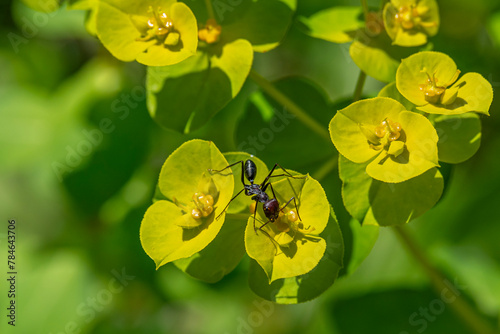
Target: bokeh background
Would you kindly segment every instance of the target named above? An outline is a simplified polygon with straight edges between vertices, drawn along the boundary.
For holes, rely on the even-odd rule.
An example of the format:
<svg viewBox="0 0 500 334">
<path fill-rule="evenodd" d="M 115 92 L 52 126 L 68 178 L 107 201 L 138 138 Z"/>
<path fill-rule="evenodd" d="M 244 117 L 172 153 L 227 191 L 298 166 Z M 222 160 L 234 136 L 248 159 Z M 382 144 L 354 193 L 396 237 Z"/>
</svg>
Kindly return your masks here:
<svg viewBox="0 0 500 334">
<path fill-rule="evenodd" d="M 264 301 L 251 292 L 247 280 L 248 259 L 244 259 L 235 271 L 216 284 L 205 284 L 187 276 L 171 264 L 156 271 L 153 262 L 143 251 L 139 239 L 139 227 L 143 214 L 150 203 L 160 169 L 167 156 L 188 138 L 212 139 L 223 152 L 236 150 L 239 145 L 237 132 L 248 96 L 257 88 L 249 81 L 240 95 L 205 127 L 188 136 L 160 129 L 149 117 L 143 94 L 145 69 L 136 63 L 122 63 L 113 58 L 84 28 L 85 12 L 61 10 L 41 16 L 18 1 L 2 0 L 0 10 L 0 256 L 0 333 L 7 333 L 302 333 L 369 333 L 373 334 L 444 333 L 470 333 L 446 304 L 442 307 L 426 276 L 398 241 L 391 229 L 382 229 L 375 247 L 355 273 L 341 278 L 325 293 L 313 301 L 298 305 L 276 305 Z M 493 328 L 500 328 L 500 102 L 496 96 L 488 117 L 482 117 L 483 129 L 482 146 L 474 158 L 452 169 L 446 192 L 437 206 L 409 226 L 432 260 Z M 431 40 L 436 50 L 448 53 L 463 72 L 477 71 L 490 81 L 497 96 L 500 85 L 500 3 L 496 0 L 440 0 L 442 25 L 439 34 Z M 351 98 L 359 71 L 348 55 L 348 45 L 338 45 L 307 37 L 293 24 L 282 46 L 268 53 L 256 55 L 255 66 L 260 73 L 274 80 L 298 74 L 322 86 L 332 103 Z M 15 219 L 17 223 L 17 323 L 15 329 L 6 324 L 7 219 Z M 307 16 L 334 5 L 359 5 L 358 1 L 299 0 L 298 14 Z M 293 147 L 282 147 L 272 160 L 265 160 L 269 166 L 282 159 L 290 162 L 297 153 Z M 375 96 L 383 84 L 368 78 L 364 96 Z M 346 210 L 336 206 L 341 224 L 348 224 Z M 329 198 L 335 206 L 339 197 Z"/>
</svg>

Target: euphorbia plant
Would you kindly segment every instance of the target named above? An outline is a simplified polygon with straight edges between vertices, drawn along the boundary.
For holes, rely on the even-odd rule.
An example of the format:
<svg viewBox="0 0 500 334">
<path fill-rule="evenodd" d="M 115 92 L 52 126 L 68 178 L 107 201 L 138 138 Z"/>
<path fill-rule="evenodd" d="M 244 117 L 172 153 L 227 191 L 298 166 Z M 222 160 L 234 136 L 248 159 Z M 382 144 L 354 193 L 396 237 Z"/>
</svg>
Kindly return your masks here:
<svg viewBox="0 0 500 334">
<path fill-rule="evenodd" d="M 232 8 L 208 1 L 179 2 L 171 0 L 128 1 L 100 0 L 80 5 L 93 11 L 97 36 L 113 56 L 124 61 L 137 61 L 148 66 L 146 81 L 147 107 L 153 119 L 164 128 L 177 131 L 176 138 L 189 139 L 185 134 L 196 131 L 196 136 L 213 140 L 231 138 L 223 145 L 236 149 L 238 143 L 253 144 L 254 153 L 270 164 L 286 160 L 305 177 L 296 179 L 274 174 L 267 196 L 275 196 L 281 210 L 275 221 L 268 221 L 263 209 L 252 209 L 252 199 L 245 195 L 230 201 L 241 189 L 241 171 L 237 169 L 223 173 L 213 173 L 241 160 L 252 159 L 260 170 L 254 182 L 262 182 L 268 171 L 266 163 L 245 152 L 221 153 L 212 141 L 188 140 L 168 157 L 160 173 L 156 194 L 142 221 L 140 232 L 141 244 L 158 268 L 171 262 L 191 276 L 209 282 L 217 282 L 234 269 L 247 253 L 249 258 L 249 285 L 257 295 L 281 303 L 297 303 L 317 297 L 333 283 L 345 264 L 345 274 L 351 273 L 368 254 L 381 226 L 402 226 L 432 209 L 440 199 L 449 178 L 448 163 L 460 163 L 472 157 L 480 146 L 481 130 L 479 114 L 488 116 L 493 96 L 491 85 L 478 73 L 461 74 L 453 60 L 446 54 L 433 51 L 429 39 L 438 33 L 440 22 L 437 2 L 433 0 L 384 0 L 379 8 L 369 8 L 366 1 L 361 1 L 361 6 L 328 8 L 300 20 L 307 34 L 335 43 L 352 42 L 348 53 L 361 70 L 353 98 L 333 104 L 315 83 L 304 80 L 269 82 L 252 69 L 255 52 L 267 52 L 278 46 L 289 28 L 297 4 L 292 0 L 234 0 Z M 363 99 L 363 85 L 367 74 L 387 84 L 375 98 Z M 347 236 L 344 242 L 332 205 L 345 207 L 342 225 Z M 251 84 L 240 99 L 235 99 L 247 80 L 250 76 L 262 90 L 257 92 Z M 221 119 L 213 117 L 223 108 Z M 221 129 L 234 131 L 226 135 Z M 245 131 L 243 138 L 236 136 Z"/>
</svg>

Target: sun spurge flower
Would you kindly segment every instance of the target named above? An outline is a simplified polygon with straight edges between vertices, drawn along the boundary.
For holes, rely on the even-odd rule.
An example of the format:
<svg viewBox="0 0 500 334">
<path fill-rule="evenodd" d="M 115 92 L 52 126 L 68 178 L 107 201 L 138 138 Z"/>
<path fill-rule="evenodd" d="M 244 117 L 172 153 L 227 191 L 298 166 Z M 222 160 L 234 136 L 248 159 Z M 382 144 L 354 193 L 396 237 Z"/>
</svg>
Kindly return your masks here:
<svg viewBox="0 0 500 334">
<path fill-rule="evenodd" d="M 169 262 L 189 257 L 203 249 L 217 236 L 225 220 L 225 213 L 216 219 L 230 200 L 234 186 L 233 176 L 211 175 L 207 172 L 207 168 L 221 169 L 229 164 L 213 143 L 200 140 L 193 140 L 185 143 L 168 157 L 161 171 L 158 184 L 158 192 L 155 197 L 159 199 L 149 207 L 142 221 L 140 230 L 141 242 L 146 253 L 155 261 L 157 268 Z"/>
<path fill-rule="evenodd" d="M 304 179 L 297 179 L 287 178 L 271 183 L 281 208 L 288 202 L 288 204 L 274 223 L 269 222 L 260 230 L 260 226 L 268 221 L 262 210 L 258 210 L 256 216 L 256 225 L 257 231 L 254 230 L 254 223 L 253 214 L 249 217 L 245 234 L 245 245 L 248 255 L 257 261 L 266 273 L 270 283 L 281 278 L 295 277 L 306 274 L 316 267 L 323 256 L 326 248 L 326 241 L 318 235 L 326 228 L 330 214 L 330 207 L 324 191 L 320 184 L 309 176 Z M 295 200 L 289 201 L 293 196 Z"/>
<path fill-rule="evenodd" d="M 343 109 L 338 111 L 331 121 L 329 127 L 332 140 L 338 151 L 349 160 L 356 163 L 365 163 L 371 160 L 365 170 L 370 177 L 384 182 L 393 183 L 403 182 L 417 176 L 434 167 L 438 166 L 437 144 L 438 138 L 436 131 L 428 119 L 423 116 L 413 112 L 407 111 L 403 105 L 395 100 L 384 97 L 377 97 L 356 102 Z"/>
<path fill-rule="evenodd" d="M 215 19 L 209 19 L 206 24 L 205 26 L 200 28 L 198 34 L 199 40 L 203 41 L 209 44 L 211 44 L 216 43 L 219 39 L 222 29 Z"/>
<path fill-rule="evenodd" d="M 115 0 L 100 0 L 98 4 L 96 19 L 96 28 L 98 37 L 106 48 L 117 58 L 123 61 L 131 61 L 136 60 L 141 63 L 150 66 L 164 66 L 178 63 L 195 54 L 198 43 L 198 30 L 196 18 L 188 6 L 175 0 L 160 0 L 138 1 L 127 0 L 123 1 Z"/>
<path fill-rule="evenodd" d="M 436 35 L 439 27 L 439 14 L 437 4 L 435 0 L 392 0 L 385 5 L 383 15 L 384 23 L 387 33 L 395 45 L 406 46 L 418 46 L 427 43 L 427 38 Z"/>
<path fill-rule="evenodd" d="M 471 111 L 487 115 L 493 98 L 493 91 L 489 82 L 478 73 L 467 73 L 459 78 L 460 73 L 455 63 L 450 57 L 443 53 L 426 51 L 417 53 L 403 60 L 397 71 L 396 78 L 397 89 L 404 97 L 417 106 L 418 109 L 427 113 L 450 115 L 462 114 Z"/>
</svg>

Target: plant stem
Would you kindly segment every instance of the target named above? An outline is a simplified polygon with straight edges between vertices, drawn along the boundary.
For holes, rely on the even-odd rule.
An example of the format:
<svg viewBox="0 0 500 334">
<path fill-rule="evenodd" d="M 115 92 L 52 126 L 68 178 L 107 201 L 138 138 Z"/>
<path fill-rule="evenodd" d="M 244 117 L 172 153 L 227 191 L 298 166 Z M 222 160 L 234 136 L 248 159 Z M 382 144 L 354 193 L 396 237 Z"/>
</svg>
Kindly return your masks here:
<svg viewBox="0 0 500 334">
<path fill-rule="evenodd" d="M 365 21 L 366 23 L 367 21 L 369 10 L 367 3 L 367 0 L 361 0 L 361 2 L 363 9 Z"/>
<path fill-rule="evenodd" d="M 205 3 L 209 18 L 215 20 L 215 15 L 214 10 L 212 5 L 211 0 L 205 0 Z"/>
<path fill-rule="evenodd" d="M 353 98 L 353 102 L 355 102 L 361 99 L 362 95 L 363 88 L 366 80 L 366 73 L 362 71 L 361 70 L 357 81 L 357 82 Z"/>
<path fill-rule="evenodd" d="M 275 101 L 279 103 L 286 108 L 286 110 L 296 116 L 301 122 L 330 143 L 330 136 L 326 128 L 308 114 L 300 107 L 284 94 L 280 91 L 269 81 L 256 72 L 252 69 L 250 72 L 249 77 L 258 85 L 262 88 L 262 90 L 272 97 Z"/>
<path fill-rule="evenodd" d="M 338 155 L 336 155 L 336 156 L 328 160 L 317 170 L 313 173 L 313 178 L 320 182 L 334 170 L 337 168 L 338 164 Z"/>
<path fill-rule="evenodd" d="M 406 230 L 404 227 L 394 227 L 397 236 L 407 249 L 409 252 L 421 266 L 430 279 L 433 286 L 436 292 L 441 297 L 444 291 L 451 291 L 450 287 L 446 283 L 447 281 L 444 275 L 439 272 L 431 263 L 424 251 L 420 248 L 416 242 Z M 465 300 L 460 293 L 453 293 L 455 299 L 449 303 L 450 306 L 467 327 L 474 333 L 483 334 L 496 334 L 490 327 L 480 316 L 476 314 L 474 310 Z"/>
</svg>

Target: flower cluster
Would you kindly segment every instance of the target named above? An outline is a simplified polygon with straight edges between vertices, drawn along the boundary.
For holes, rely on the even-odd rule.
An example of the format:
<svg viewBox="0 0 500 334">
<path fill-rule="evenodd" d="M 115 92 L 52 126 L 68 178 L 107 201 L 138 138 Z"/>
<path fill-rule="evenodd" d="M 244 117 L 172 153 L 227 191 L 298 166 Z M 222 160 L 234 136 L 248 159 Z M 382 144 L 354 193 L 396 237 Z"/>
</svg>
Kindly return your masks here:
<svg viewBox="0 0 500 334">
<path fill-rule="evenodd" d="M 436 35 L 439 27 L 439 16 L 437 4 L 435 0 L 392 0 L 385 5 L 383 13 L 384 23 L 387 33 L 395 45 L 406 46 L 418 46 L 427 43 L 427 38 Z"/>
</svg>

